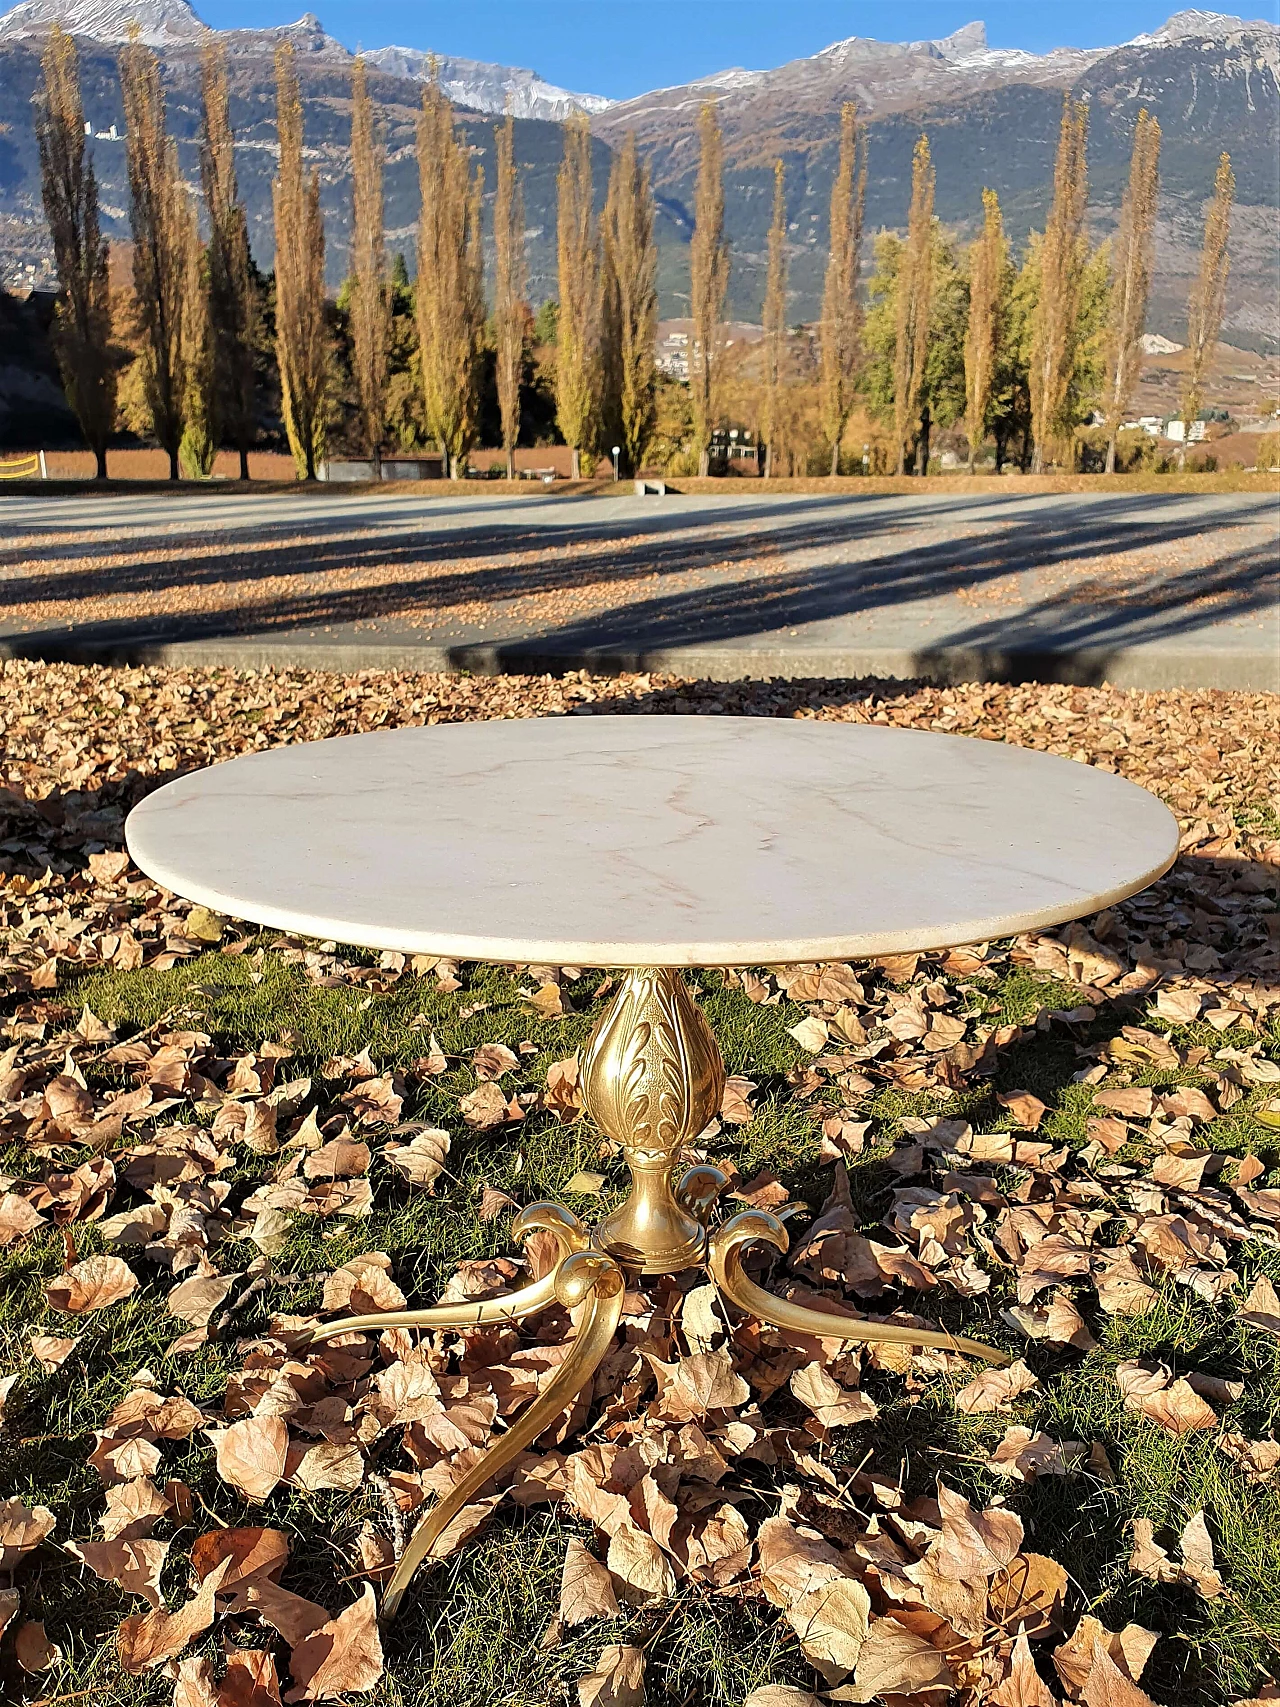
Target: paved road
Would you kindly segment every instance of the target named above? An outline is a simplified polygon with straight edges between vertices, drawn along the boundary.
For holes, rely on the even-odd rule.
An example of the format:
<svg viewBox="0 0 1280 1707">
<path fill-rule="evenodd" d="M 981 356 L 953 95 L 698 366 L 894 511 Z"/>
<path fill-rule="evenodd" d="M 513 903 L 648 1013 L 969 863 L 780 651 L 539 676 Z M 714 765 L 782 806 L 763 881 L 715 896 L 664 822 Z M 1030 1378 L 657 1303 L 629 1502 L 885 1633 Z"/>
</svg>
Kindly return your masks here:
<svg viewBox="0 0 1280 1707">
<path fill-rule="evenodd" d="M 133 496 L 0 498 L 0 654 L 176 662 L 493 669 L 646 668 L 709 676 L 932 676 L 938 679 L 1058 679 L 1126 685 L 1280 689 L 1280 506 L 1274 494 L 1020 495 L 1014 481 L 990 495 L 959 496 L 935 481 L 917 496 L 763 496 L 738 490 L 719 498 L 431 497 L 301 491 L 270 496 L 176 492 Z"/>
</svg>

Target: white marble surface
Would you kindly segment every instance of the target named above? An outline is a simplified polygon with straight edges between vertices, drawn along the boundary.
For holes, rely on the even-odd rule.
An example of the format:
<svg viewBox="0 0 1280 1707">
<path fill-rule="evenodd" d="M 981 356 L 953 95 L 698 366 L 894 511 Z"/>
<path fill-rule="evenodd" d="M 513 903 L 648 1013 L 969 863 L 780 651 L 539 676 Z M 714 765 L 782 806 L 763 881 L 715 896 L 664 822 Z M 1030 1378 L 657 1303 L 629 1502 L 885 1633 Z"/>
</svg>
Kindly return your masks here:
<svg viewBox="0 0 1280 1707">
<path fill-rule="evenodd" d="M 599 966 L 767 964 L 864 956 L 961 944 L 1064 922 L 1141 890 L 1174 861 L 1179 831 L 1167 807 L 1141 788 L 1084 764 L 980 739 L 836 723 L 687 716 L 606 716 L 461 724 L 373 733 L 251 754 L 171 782 L 141 803 L 128 818 L 127 843 L 141 869 L 177 893 L 239 918 L 350 944 L 476 959 Z"/>
</svg>

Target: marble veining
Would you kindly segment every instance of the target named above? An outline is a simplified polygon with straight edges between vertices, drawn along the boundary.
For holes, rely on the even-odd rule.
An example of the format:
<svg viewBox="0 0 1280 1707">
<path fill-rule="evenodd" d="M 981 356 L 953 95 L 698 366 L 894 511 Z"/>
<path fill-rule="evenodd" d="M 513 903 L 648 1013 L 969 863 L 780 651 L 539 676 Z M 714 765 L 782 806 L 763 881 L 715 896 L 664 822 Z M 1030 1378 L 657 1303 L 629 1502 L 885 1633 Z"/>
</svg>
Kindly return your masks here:
<svg viewBox="0 0 1280 1707">
<path fill-rule="evenodd" d="M 176 892 L 236 917 L 349 944 L 479 959 L 617 966 L 775 964 L 936 948 L 1057 924 L 1121 900 L 1161 875 L 1176 856 L 1178 825 L 1162 802 L 1127 780 L 1074 761 L 973 738 L 837 723 L 743 718 L 607 716 L 501 721 L 385 731 L 257 752 L 170 782 L 130 814 L 126 841 L 141 869 Z"/>
</svg>

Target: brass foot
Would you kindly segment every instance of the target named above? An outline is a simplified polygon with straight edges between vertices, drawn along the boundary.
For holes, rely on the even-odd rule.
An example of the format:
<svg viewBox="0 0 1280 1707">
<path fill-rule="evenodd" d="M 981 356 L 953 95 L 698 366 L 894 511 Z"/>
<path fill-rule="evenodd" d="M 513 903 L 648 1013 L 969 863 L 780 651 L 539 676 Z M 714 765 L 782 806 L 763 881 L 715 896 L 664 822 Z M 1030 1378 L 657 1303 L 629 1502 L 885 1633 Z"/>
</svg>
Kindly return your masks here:
<svg viewBox="0 0 1280 1707">
<path fill-rule="evenodd" d="M 943 1331 L 918 1329 L 908 1326 L 851 1319 L 777 1298 L 750 1280 L 742 1270 L 742 1250 L 752 1243 L 765 1242 L 784 1254 L 790 1242 L 781 1220 L 766 1211 L 749 1209 L 733 1216 L 710 1237 L 707 1266 L 718 1289 L 738 1307 L 763 1322 L 795 1332 L 858 1343 L 892 1343 L 949 1350 L 1004 1366 L 1010 1362 L 1009 1354 L 984 1344 Z"/>
<path fill-rule="evenodd" d="M 455 1516 L 503 1469 L 514 1461 L 563 1411 L 591 1379 L 610 1346 L 620 1318 L 625 1286 L 622 1270 L 610 1257 L 598 1251 L 578 1251 L 565 1258 L 553 1276 L 554 1297 L 568 1309 L 583 1306 L 585 1311 L 569 1353 L 524 1412 L 417 1527 L 387 1587 L 382 1606 L 383 1620 L 393 1619 L 414 1572 Z"/>
<path fill-rule="evenodd" d="M 567 1258 L 588 1248 L 591 1235 L 580 1219 L 565 1207 L 548 1201 L 530 1205 L 517 1216 L 512 1227 L 517 1237 L 526 1238 L 535 1231 L 548 1231 L 556 1237 L 560 1248 L 556 1266 L 541 1279 L 508 1295 L 486 1300 L 346 1318 L 315 1327 L 304 1344 L 313 1344 L 349 1333 L 377 1331 L 394 1327 L 429 1329 L 472 1327 L 519 1320 L 544 1308 L 556 1299 L 557 1272 Z"/>
</svg>

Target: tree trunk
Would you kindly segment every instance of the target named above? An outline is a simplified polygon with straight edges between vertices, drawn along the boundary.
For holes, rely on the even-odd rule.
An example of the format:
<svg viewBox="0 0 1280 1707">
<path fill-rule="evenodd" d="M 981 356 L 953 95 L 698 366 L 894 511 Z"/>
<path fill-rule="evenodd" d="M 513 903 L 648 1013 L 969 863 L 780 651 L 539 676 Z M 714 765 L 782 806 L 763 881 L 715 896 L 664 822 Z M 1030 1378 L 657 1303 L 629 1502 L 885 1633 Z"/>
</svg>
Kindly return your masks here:
<svg viewBox="0 0 1280 1707">
<path fill-rule="evenodd" d="M 106 447 L 99 447 L 95 449 L 96 475 L 97 480 L 104 480 L 108 479 Z"/>
<path fill-rule="evenodd" d="M 170 448 L 168 452 L 169 464 L 169 474 L 168 478 L 172 481 L 178 481 L 180 476 L 178 452 L 176 448 Z"/>
<path fill-rule="evenodd" d="M 767 443 L 765 447 L 765 456 L 763 474 L 765 479 L 772 479 L 773 467 L 773 447 L 772 443 Z"/>
<path fill-rule="evenodd" d="M 1113 433 L 1108 440 L 1104 472 L 1109 475 L 1116 473 L 1116 452 L 1117 444 L 1116 437 Z"/>
<path fill-rule="evenodd" d="M 699 458 L 699 478 L 705 478 L 709 477 L 709 449 L 704 448 L 700 451 Z"/>
<path fill-rule="evenodd" d="M 571 451 L 571 478 L 575 480 L 580 479 L 580 447 L 574 446 Z"/>
<path fill-rule="evenodd" d="M 1024 428 L 1020 460 L 1020 466 L 1024 474 L 1032 469 L 1033 463 L 1030 425 Z"/>
<path fill-rule="evenodd" d="M 995 474 L 1000 475 L 1002 471 L 1006 452 L 1006 438 L 997 430 L 994 436 L 995 460 Z"/>
<path fill-rule="evenodd" d="M 840 436 L 836 435 L 832 445 L 830 473 L 831 477 L 836 477 L 839 472 L 839 466 Z"/>
<path fill-rule="evenodd" d="M 506 448 L 506 466 L 507 470 L 506 477 L 508 481 L 515 481 L 514 447 L 509 444 Z"/>
<path fill-rule="evenodd" d="M 305 481 L 314 483 L 316 476 L 314 450 L 312 445 L 309 441 L 306 450 L 306 462 Z"/>
<path fill-rule="evenodd" d="M 927 476 L 928 472 L 931 418 L 929 409 L 927 405 L 922 411 L 920 421 L 920 433 L 917 446 L 916 474 L 920 477 Z"/>
<path fill-rule="evenodd" d="M 905 443 L 900 442 L 898 448 L 898 457 L 896 473 L 900 477 L 905 475 L 906 471 L 906 450 Z"/>
<path fill-rule="evenodd" d="M 246 482 L 250 479 L 248 460 L 248 453 L 246 448 L 241 447 L 239 451 L 239 479 Z"/>
</svg>

